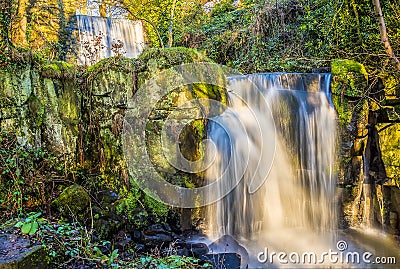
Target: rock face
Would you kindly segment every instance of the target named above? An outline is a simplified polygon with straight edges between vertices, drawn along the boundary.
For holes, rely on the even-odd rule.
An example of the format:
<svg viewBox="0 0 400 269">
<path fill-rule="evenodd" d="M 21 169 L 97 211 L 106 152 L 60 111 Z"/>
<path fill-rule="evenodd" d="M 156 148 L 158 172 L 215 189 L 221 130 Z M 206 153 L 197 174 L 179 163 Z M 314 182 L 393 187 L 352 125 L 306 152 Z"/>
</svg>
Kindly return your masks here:
<svg viewBox="0 0 400 269">
<path fill-rule="evenodd" d="M 57 154 L 63 154 L 70 159 L 74 158 L 76 151 L 76 143 L 78 135 L 78 125 L 80 114 L 80 97 L 72 78 L 70 74 L 74 72 L 73 66 L 60 62 L 56 62 L 50 65 L 46 65 L 39 67 L 32 65 L 27 65 L 15 70 L 2 70 L 0 73 L 0 122 L 2 130 L 7 130 L 16 134 L 21 145 L 26 145 L 32 147 L 37 147 L 44 146 Z"/>
<path fill-rule="evenodd" d="M 349 60 L 341 60 L 332 62 L 333 81 L 332 86 L 332 98 L 338 112 L 341 131 L 341 147 L 339 177 L 338 182 L 339 190 L 338 194 L 339 210 L 341 214 L 340 227 L 356 226 L 360 224 L 372 227 L 380 227 L 393 234 L 398 234 L 399 227 L 395 215 L 399 215 L 398 201 L 396 201 L 396 193 L 398 189 L 400 171 L 398 167 L 398 153 L 399 137 L 398 111 L 400 111 L 399 102 L 394 99 L 393 88 L 389 79 L 385 80 L 379 78 L 375 81 L 370 81 L 367 72 L 362 64 Z"/>
<path fill-rule="evenodd" d="M 27 148 L 43 147 L 63 160 L 71 181 L 84 185 L 86 189 L 103 190 L 112 189 L 119 201 L 111 200 L 107 203 L 100 198 L 101 207 L 103 211 L 96 214 L 99 223 L 109 223 L 120 222 L 121 218 L 110 217 L 117 213 L 124 219 L 142 226 L 147 223 L 136 223 L 135 213 L 137 208 L 145 207 L 146 220 L 157 219 L 162 213 L 165 217 L 169 210 L 163 205 L 144 196 L 128 173 L 122 149 L 121 134 L 128 102 L 142 85 L 164 70 L 179 64 L 210 61 L 195 50 L 182 48 L 148 49 L 136 60 L 117 57 L 106 59 L 85 69 L 80 69 L 64 62 L 52 62 L 44 64 L 37 60 L 33 60 L 18 67 L 0 70 L 0 121 L 1 131 L 14 134 L 21 145 Z M 146 147 L 155 168 L 171 182 L 182 186 L 193 187 L 201 176 L 178 171 L 168 163 L 160 150 L 160 129 L 172 110 L 188 100 L 203 98 L 210 98 L 227 104 L 225 88 L 200 83 L 190 87 L 180 87 L 161 99 L 151 113 L 146 130 Z M 197 120 L 189 123 L 179 136 L 182 154 L 190 160 L 197 160 L 202 155 L 200 142 L 205 136 L 206 120 Z M 88 204 L 88 196 L 79 192 L 83 201 L 72 210 L 77 211 Z M 64 210 L 67 202 L 62 195 L 53 203 Z M 225 84 L 225 77 L 221 71 L 221 85 Z M 79 189 L 75 186 L 67 192 Z"/>
</svg>

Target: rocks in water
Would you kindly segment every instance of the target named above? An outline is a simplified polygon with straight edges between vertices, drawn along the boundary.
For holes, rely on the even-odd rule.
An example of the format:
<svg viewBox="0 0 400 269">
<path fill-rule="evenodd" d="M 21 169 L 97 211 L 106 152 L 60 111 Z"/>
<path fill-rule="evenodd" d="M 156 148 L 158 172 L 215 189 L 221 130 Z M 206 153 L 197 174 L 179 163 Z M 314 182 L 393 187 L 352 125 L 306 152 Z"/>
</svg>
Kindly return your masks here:
<svg viewBox="0 0 400 269">
<path fill-rule="evenodd" d="M 30 240 L 25 238 L 19 238 L 13 234 L 0 234 L 0 269 L 24 269 L 49 268 L 48 266 L 49 257 L 47 256 L 47 252 L 42 246 L 38 245 L 32 246 Z"/>
<path fill-rule="evenodd" d="M 65 216 L 71 216 L 71 214 L 76 216 L 80 213 L 85 209 L 89 207 L 90 202 L 90 198 L 88 194 L 82 186 L 75 184 L 68 187 L 60 194 L 58 198 L 53 201 L 52 204 L 57 210 Z"/>
</svg>

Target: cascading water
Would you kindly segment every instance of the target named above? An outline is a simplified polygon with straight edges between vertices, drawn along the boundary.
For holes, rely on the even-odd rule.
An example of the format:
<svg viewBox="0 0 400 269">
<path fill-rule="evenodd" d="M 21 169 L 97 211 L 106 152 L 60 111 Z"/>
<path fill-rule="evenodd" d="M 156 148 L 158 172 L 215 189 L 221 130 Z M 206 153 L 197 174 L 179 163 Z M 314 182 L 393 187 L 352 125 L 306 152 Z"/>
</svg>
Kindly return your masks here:
<svg viewBox="0 0 400 269">
<path fill-rule="evenodd" d="M 256 74 L 245 76 L 237 76 L 229 78 L 231 109 L 210 122 L 208 135 L 217 147 L 217 155 L 213 149 L 208 155 L 216 159 L 206 172 L 206 178 L 210 181 L 218 180 L 221 194 L 241 179 L 234 190 L 213 205 L 209 206 L 207 210 L 208 235 L 213 239 L 226 234 L 232 235 L 237 239 L 258 242 L 258 247 L 264 247 L 266 243 L 275 244 L 277 249 L 296 246 L 296 241 L 300 242 L 303 234 L 322 234 L 332 232 L 336 222 L 334 201 L 335 191 L 335 175 L 334 171 L 336 140 L 336 113 L 330 101 L 329 86 L 330 74 Z M 296 247 L 300 248 L 312 242 L 306 240 Z"/>
<path fill-rule="evenodd" d="M 145 43 L 144 38 L 142 22 L 140 21 L 133 21 L 125 19 L 117 19 L 105 18 L 94 16 L 76 15 L 76 22 L 79 36 L 78 47 L 79 50 L 77 54 L 79 61 L 84 64 L 92 64 L 91 59 L 92 57 L 96 61 L 115 55 L 116 50 L 125 57 L 132 58 L 136 58 L 141 53 L 144 48 Z M 119 41 L 123 46 L 118 49 L 112 49 L 113 44 L 118 44 Z M 93 54 L 93 49 L 96 50 L 95 57 L 92 55 L 88 55 L 91 57 L 84 57 L 88 54 Z M 100 42 L 96 42 L 98 38 Z"/>
</svg>

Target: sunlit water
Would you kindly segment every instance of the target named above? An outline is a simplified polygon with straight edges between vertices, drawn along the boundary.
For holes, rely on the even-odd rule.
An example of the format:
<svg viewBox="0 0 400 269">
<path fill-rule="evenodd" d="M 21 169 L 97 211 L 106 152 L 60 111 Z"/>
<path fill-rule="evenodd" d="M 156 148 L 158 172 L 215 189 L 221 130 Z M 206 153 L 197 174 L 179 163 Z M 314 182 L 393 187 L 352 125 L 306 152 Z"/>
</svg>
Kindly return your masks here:
<svg viewBox="0 0 400 269">
<path fill-rule="evenodd" d="M 206 209 L 207 234 L 210 241 L 227 234 L 232 236 L 242 244 L 250 252 L 249 268 L 302 267 L 368 267 L 375 268 L 380 266 L 367 264 L 360 258 L 359 262 L 347 256 L 350 251 L 358 251 L 361 256 L 367 249 L 371 249 L 371 242 L 359 243 L 354 237 L 361 238 L 357 235 L 339 233 L 336 227 L 335 172 L 337 141 L 337 128 L 336 113 L 331 102 L 329 90 L 330 74 L 253 74 L 255 75 L 231 77 L 229 81 L 231 109 L 210 122 L 208 136 L 216 144 L 217 154 L 214 149 L 208 153 L 215 158 L 211 166 L 206 172 L 206 177 L 210 182 L 218 180 L 221 195 L 228 190 L 234 189 L 219 201 Z M 283 262 L 279 261 L 276 256 L 268 257 L 259 254 L 268 252 L 284 252 L 287 256 L 282 258 Z M 306 252 L 316 253 L 316 261 L 302 262 L 302 255 Z M 382 248 L 370 252 L 374 255 L 384 254 Z M 341 240 L 345 241 L 341 246 L 336 243 Z"/>
<path fill-rule="evenodd" d="M 145 43 L 144 39 L 143 26 L 141 21 L 133 21 L 125 19 L 117 19 L 105 18 L 94 16 L 77 15 L 76 18 L 79 37 L 78 43 L 78 58 L 81 63 L 86 64 L 91 64 L 99 60 L 113 56 L 117 54 L 130 58 L 136 58 L 143 51 Z M 119 41 L 122 46 L 121 48 L 113 48 L 113 45 L 117 45 Z M 96 42 L 98 40 L 101 42 Z"/>
</svg>

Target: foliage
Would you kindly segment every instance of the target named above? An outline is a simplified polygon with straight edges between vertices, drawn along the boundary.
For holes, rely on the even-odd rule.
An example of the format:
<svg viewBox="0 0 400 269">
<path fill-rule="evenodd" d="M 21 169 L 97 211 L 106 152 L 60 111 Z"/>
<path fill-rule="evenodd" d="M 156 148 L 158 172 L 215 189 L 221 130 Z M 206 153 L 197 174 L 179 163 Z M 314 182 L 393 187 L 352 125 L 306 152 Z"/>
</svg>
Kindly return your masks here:
<svg viewBox="0 0 400 269">
<path fill-rule="evenodd" d="M 131 266 L 123 267 L 124 268 L 151 269 L 181 269 L 185 268 L 185 269 L 208 268 L 212 268 L 212 265 L 207 263 L 199 264 L 199 260 L 195 258 L 191 257 L 180 256 L 174 255 L 163 257 L 152 256 L 148 256 L 137 258 Z"/>
<path fill-rule="evenodd" d="M 129 192 L 125 193 L 125 197 L 118 201 L 116 208 L 117 213 L 127 219 L 132 228 L 138 229 L 142 229 L 147 227 L 155 222 L 165 221 L 168 213 L 168 207 L 160 202 L 156 200 L 145 194 L 132 180 L 133 184 Z"/>
<path fill-rule="evenodd" d="M 60 180 L 64 179 L 64 164 L 61 159 L 42 148 L 31 148 L 25 147 L 18 142 L 16 136 L 10 133 L 0 132 L 0 211 L 4 213 L 2 217 L 9 217 L 22 212 L 30 208 L 37 208 L 48 211 L 50 204 L 50 198 L 53 193 L 52 183 L 56 180 Z"/>
<path fill-rule="evenodd" d="M 29 213 L 27 218 L 19 221 L 15 224 L 15 227 L 19 228 L 20 226 L 22 234 L 34 235 L 39 229 L 39 223 L 42 224 L 43 224 L 44 220 L 43 218 L 38 218 L 41 214 L 41 212 L 35 213 L 37 212 L 33 212 Z"/>
<path fill-rule="evenodd" d="M 5 230 L 10 232 L 10 227 L 20 228 L 13 233 L 21 233 L 24 235 L 29 235 L 30 240 L 46 248 L 51 258 L 52 266 L 59 268 L 72 268 L 81 264 L 85 264 L 91 268 L 104 268 L 117 267 L 119 260 L 119 256 L 118 249 L 113 249 L 109 241 L 98 241 L 94 240 L 90 232 L 79 223 L 57 222 L 51 221 L 45 218 L 41 217 L 41 212 L 30 212 L 26 218 L 18 219 L 11 219 L 4 224 L 0 226 L 0 230 Z"/>
<path fill-rule="evenodd" d="M 316 68 L 328 66 L 331 59 L 352 59 L 363 64 L 369 73 L 393 73 L 393 65 L 386 54 L 380 40 L 378 23 L 376 22 L 372 1 L 362 0 L 342 1 L 330 1 L 326 0 L 310 1 L 295 0 L 291 1 L 266 1 L 252 0 L 243 2 L 237 8 L 232 8 L 231 2 L 223 1 L 216 5 L 210 13 L 197 15 L 197 20 L 193 19 L 180 28 L 180 37 L 176 44 L 194 48 L 204 50 L 208 56 L 217 62 L 237 68 L 247 73 L 271 71 L 311 71 Z M 384 1 L 383 11 L 395 53 L 399 52 L 399 36 L 398 31 L 400 24 L 397 18 L 400 13 L 400 7 L 393 1 Z"/>
</svg>

